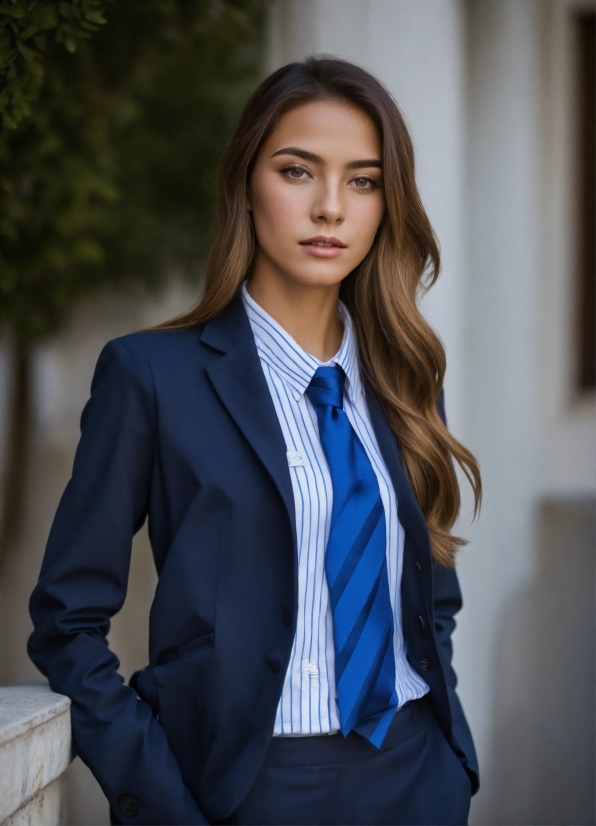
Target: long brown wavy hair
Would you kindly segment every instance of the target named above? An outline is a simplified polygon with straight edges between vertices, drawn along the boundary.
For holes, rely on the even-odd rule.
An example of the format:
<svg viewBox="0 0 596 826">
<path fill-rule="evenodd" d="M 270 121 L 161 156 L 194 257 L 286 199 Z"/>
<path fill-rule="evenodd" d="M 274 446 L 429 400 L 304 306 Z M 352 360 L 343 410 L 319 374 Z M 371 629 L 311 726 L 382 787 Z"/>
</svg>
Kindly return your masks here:
<svg viewBox="0 0 596 826">
<path fill-rule="evenodd" d="M 419 310 L 417 300 L 437 279 L 440 268 L 439 246 L 416 187 L 413 145 L 401 113 L 388 91 L 370 74 L 352 63 L 323 56 L 284 66 L 264 79 L 249 99 L 220 161 L 219 196 L 214 236 L 208 260 L 203 295 L 194 309 L 153 329 L 172 330 L 203 324 L 218 315 L 233 300 L 251 269 L 257 242 L 247 200 L 252 169 L 260 148 L 284 112 L 314 99 L 345 102 L 364 111 L 378 127 L 382 142 L 385 213 L 371 249 L 361 264 L 342 281 L 340 295 L 352 315 L 358 340 L 361 369 L 373 389 L 396 436 L 404 468 L 427 523 L 434 561 L 452 567 L 456 551 L 465 541 L 450 534 L 460 508 L 460 493 L 454 462 L 459 465 L 473 488 L 476 514 L 481 498 L 480 470 L 474 456 L 452 436 L 436 411 L 446 366 L 444 347 Z"/>
</svg>

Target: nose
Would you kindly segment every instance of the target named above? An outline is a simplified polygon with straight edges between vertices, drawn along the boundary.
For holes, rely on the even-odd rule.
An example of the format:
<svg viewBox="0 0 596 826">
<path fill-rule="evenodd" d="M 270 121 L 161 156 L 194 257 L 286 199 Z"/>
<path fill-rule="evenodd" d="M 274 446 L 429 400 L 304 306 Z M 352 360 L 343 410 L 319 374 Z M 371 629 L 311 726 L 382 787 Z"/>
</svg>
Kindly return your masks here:
<svg viewBox="0 0 596 826">
<path fill-rule="evenodd" d="M 345 220 L 345 209 L 341 195 L 341 187 L 339 181 L 325 180 L 317 190 L 316 197 L 311 210 L 311 219 L 316 223 L 324 223 L 330 226 L 338 226 Z"/>
</svg>

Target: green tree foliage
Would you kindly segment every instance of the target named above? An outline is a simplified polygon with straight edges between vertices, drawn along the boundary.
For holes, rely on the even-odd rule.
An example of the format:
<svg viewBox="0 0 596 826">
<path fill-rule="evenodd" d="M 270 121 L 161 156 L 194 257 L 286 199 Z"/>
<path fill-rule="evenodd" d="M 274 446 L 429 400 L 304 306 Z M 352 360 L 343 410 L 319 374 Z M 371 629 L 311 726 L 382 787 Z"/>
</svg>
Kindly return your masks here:
<svg viewBox="0 0 596 826">
<path fill-rule="evenodd" d="M 61 44 L 70 52 L 74 52 L 79 41 L 87 38 L 105 22 L 104 14 L 106 3 L 101 0 L 62 0 L 58 2 L 48 2 L 44 0 L 4 0 L 0 5 L 0 110 L 3 126 L 14 129 L 25 118 L 31 115 L 31 103 L 35 101 L 45 77 L 45 55 L 48 47 L 54 44 Z"/>
<path fill-rule="evenodd" d="M 196 277 L 206 250 L 213 211 L 215 165 L 245 99 L 259 74 L 266 0 L 123 0 L 107 5 L 106 22 L 88 39 L 79 39 L 73 54 L 58 41 L 45 49 L 45 74 L 29 117 L 22 119 L 17 129 L 4 129 L 0 136 L 0 328 L 8 328 L 15 345 L 14 374 L 18 379 L 10 422 L 8 469 L 5 473 L 5 523 L 16 520 L 18 494 L 26 441 L 28 352 L 33 344 L 59 329 L 68 318 L 77 300 L 107 285 L 115 286 L 136 281 L 151 287 L 160 284 L 172 267 Z M 55 6 L 85 6 L 83 2 Z"/>
<path fill-rule="evenodd" d="M 176 264 L 194 273 L 205 251 L 212 210 L 213 173 L 216 160 L 258 71 L 264 6 L 263 0 L 127 0 L 109 7 L 108 24 L 71 54 L 60 48 L 47 57 L 47 76 L 30 117 L 16 131 L 6 130 L 0 136 L 0 327 L 8 325 L 19 338 L 32 342 L 60 327 L 78 297 L 108 283 L 116 284 L 134 278 L 153 285 L 161 280 L 168 264 Z"/>
</svg>

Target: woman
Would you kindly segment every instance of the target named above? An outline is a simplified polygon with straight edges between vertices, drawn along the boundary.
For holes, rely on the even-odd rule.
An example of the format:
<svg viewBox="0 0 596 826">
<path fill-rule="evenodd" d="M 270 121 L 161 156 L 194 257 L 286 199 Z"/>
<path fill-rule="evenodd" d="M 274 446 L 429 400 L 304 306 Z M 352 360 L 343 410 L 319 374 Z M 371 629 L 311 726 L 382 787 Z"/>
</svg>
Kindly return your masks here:
<svg viewBox="0 0 596 826">
<path fill-rule="evenodd" d="M 232 823 L 321 824 L 464 823 L 478 782 L 473 743 L 455 691 L 450 639 L 461 598 L 453 565 L 458 539 L 449 534 L 460 505 L 453 460 L 460 464 L 480 498 L 479 472 L 473 456 L 450 435 L 441 417 L 445 352 L 415 305 L 418 289 L 434 282 L 440 265 L 437 244 L 416 190 L 412 145 L 402 118 L 387 91 L 364 70 L 343 61 L 315 58 L 280 69 L 262 82 L 248 103 L 222 159 L 218 219 L 203 296 L 195 310 L 156 329 L 111 340 L 99 356 L 73 471 L 57 512 L 30 611 L 35 625 L 28 651 L 55 690 L 71 697 L 75 748 L 105 789 L 114 822 L 166 824 Z M 150 665 L 124 686 L 104 636 L 125 598 L 132 537 L 147 517 L 159 580 L 150 616 Z"/>
</svg>

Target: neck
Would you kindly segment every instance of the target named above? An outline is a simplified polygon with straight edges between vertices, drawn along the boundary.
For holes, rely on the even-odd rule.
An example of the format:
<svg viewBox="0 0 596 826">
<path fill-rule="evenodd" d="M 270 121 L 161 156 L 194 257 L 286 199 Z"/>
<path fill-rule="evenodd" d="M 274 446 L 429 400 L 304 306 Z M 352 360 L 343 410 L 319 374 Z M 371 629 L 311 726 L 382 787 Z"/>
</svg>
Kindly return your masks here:
<svg viewBox="0 0 596 826">
<path fill-rule="evenodd" d="M 252 275 L 247 285 L 248 293 L 297 343 L 301 348 L 321 361 L 325 362 L 331 359 L 338 351 L 341 345 L 343 330 L 337 315 L 337 306 L 340 284 L 319 286 L 304 285 L 286 276 L 276 275 L 264 267 L 259 267 L 257 261 Z"/>
</svg>

